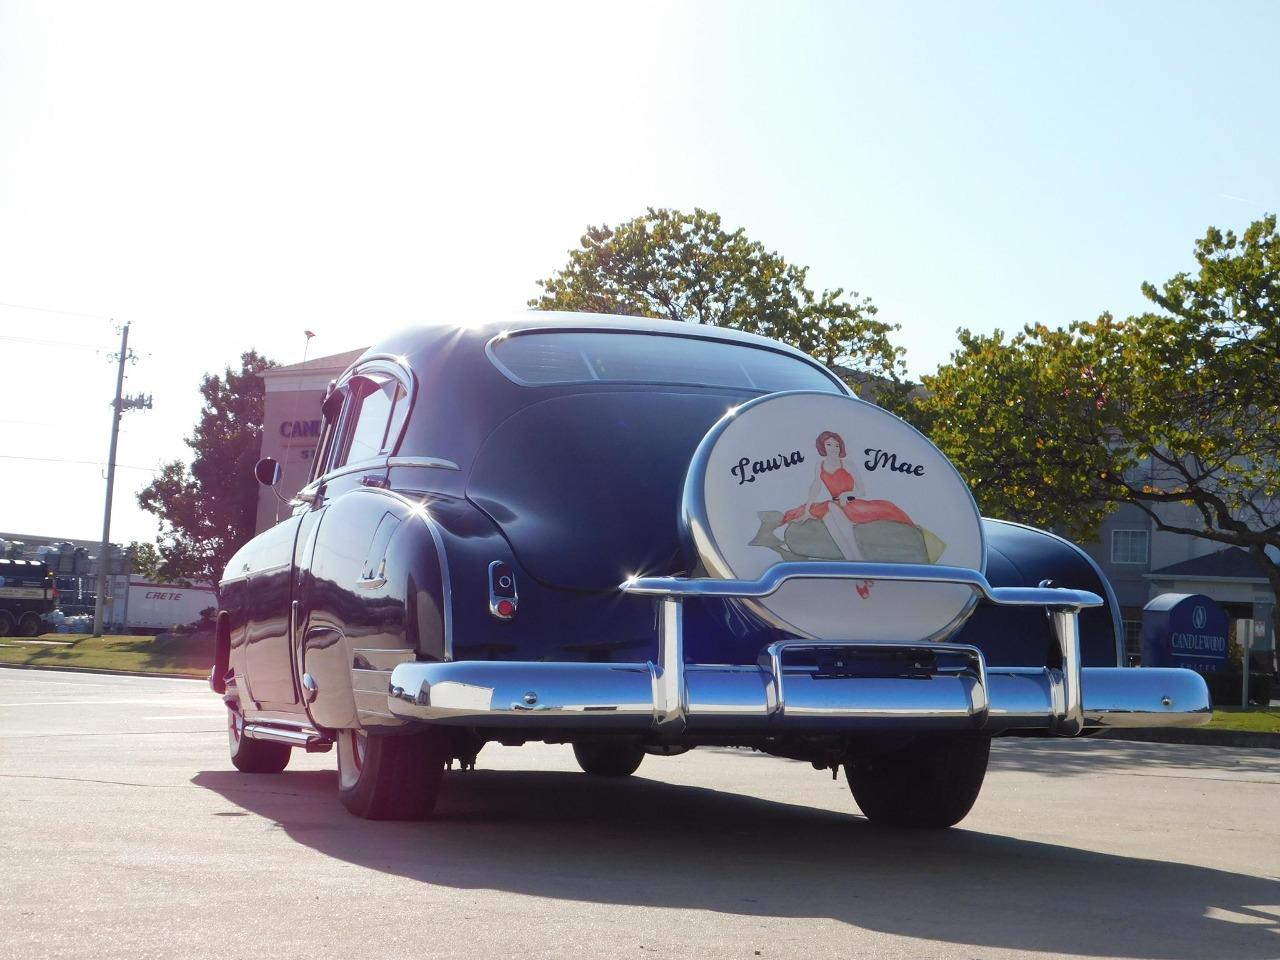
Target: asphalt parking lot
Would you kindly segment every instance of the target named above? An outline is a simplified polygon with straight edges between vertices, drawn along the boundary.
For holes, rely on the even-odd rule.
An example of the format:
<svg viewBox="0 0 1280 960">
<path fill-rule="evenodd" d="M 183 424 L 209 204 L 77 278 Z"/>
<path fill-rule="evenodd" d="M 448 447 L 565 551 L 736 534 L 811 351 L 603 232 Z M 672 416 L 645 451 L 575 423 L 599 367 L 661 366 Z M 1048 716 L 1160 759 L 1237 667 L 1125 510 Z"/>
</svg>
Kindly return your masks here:
<svg viewBox="0 0 1280 960">
<path fill-rule="evenodd" d="M 288 772 L 277 776 L 240 775 L 228 763 L 221 704 L 200 682 L 0 669 L 0 957 L 363 957 L 883 957 L 996 958 L 1034 956 L 1177 958 L 1280 958 L 1280 752 L 1098 741 L 998 743 L 983 796 L 959 829 L 926 834 L 876 830 L 859 817 L 845 785 L 802 764 L 728 750 L 699 750 L 677 758 L 652 758 L 628 781 L 600 781 L 577 772 L 567 747 L 486 748 L 474 773 L 449 773 L 437 820 L 422 824 L 369 823 L 353 819 L 337 802 L 333 755 L 295 755 Z"/>
</svg>

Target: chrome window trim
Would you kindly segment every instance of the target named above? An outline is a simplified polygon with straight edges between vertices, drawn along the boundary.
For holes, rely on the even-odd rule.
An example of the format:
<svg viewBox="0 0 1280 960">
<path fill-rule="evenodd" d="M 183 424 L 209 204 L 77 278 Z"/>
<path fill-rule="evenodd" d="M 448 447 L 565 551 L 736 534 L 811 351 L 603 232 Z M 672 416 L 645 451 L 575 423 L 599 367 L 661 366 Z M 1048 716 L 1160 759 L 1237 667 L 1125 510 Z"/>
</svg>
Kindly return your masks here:
<svg viewBox="0 0 1280 960">
<path fill-rule="evenodd" d="M 346 465 L 323 475 L 299 490 L 292 503 L 306 503 L 311 501 L 301 499 L 300 494 L 312 499 L 320 487 L 342 476 L 367 471 L 383 471 L 395 467 L 416 467 L 460 471 L 461 467 L 456 463 L 448 459 L 429 457 L 385 457 L 381 456 Z"/>
<path fill-rule="evenodd" d="M 407 403 L 406 412 L 394 441 L 389 443 L 390 456 L 398 449 L 413 413 L 418 393 L 418 380 L 404 357 L 390 354 L 370 354 L 359 359 L 334 381 L 334 389 L 345 389 L 354 378 L 371 373 L 387 375 L 398 381 L 405 388 Z M 350 397 L 348 392 L 341 412 L 334 424 L 334 436 L 330 443 L 330 454 L 335 444 L 341 446 L 346 444 L 345 433 L 349 425 Z M 337 475 L 350 464 L 345 464 L 313 481 L 308 486 L 324 482 L 330 476 Z"/>
<path fill-rule="evenodd" d="M 494 345 L 512 337 L 537 334 L 554 335 L 573 333 L 659 337 L 694 340 L 768 352 L 788 357 L 809 366 L 822 374 L 835 385 L 841 394 L 850 394 L 848 386 L 825 366 L 802 352 L 782 345 L 773 346 L 700 335 L 696 333 L 596 328 L 584 326 L 534 327 L 503 331 L 489 339 L 485 344 L 484 351 L 490 362 L 505 378 L 519 386 L 529 388 L 548 387 L 581 386 L 599 382 L 611 385 L 632 385 L 698 387 L 707 385 L 649 380 L 578 380 L 549 383 L 532 383 L 516 376 L 495 354 Z M 733 389 L 759 393 L 758 388 L 717 385 L 713 389 Z M 810 391 L 785 391 L 820 393 L 824 392 L 814 390 Z"/>
<path fill-rule="evenodd" d="M 344 465 L 324 474 L 301 489 L 299 494 L 314 494 L 320 486 L 340 477 L 354 473 L 372 470 L 386 470 L 390 458 L 380 456 Z"/>
<path fill-rule="evenodd" d="M 1110 610 L 1116 649 L 1116 667 L 1124 667 L 1127 660 L 1125 637 L 1120 614 L 1120 607 L 1112 586 L 1108 578 L 1097 561 L 1081 547 L 1073 541 L 1049 531 L 1013 521 L 984 517 L 983 520 L 1002 524 L 1045 535 L 1066 545 L 1086 560 L 1097 576 L 1103 587 L 1106 601 Z"/>
</svg>

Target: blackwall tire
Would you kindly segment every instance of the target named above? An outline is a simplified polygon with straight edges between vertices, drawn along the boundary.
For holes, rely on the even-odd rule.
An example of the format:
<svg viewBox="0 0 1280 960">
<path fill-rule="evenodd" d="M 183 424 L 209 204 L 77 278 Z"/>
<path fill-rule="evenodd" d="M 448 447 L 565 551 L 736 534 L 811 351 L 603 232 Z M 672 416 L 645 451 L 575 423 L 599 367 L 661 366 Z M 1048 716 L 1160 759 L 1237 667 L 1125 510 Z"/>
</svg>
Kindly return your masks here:
<svg viewBox="0 0 1280 960">
<path fill-rule="evenodd" d="M 897 827 L 923 829 L 940 829 L 953 826 L 969 813 L 981 789 L 988 763 L 991 739 L 984 737 L 932 736 L 920 738 L 901 748 L 878 756 L 850 760 L 846 767 L 847 780 L 856 803 L 871 822 Z"/>
<path fill-rule="evenodd" d="M 39 636 L 41 629 L 41 621 L 39 615 L 32 613 L 26 613 L 20 619 L 18 625 L 18 636 L 25 638 L 33 638 Z"/>
<path fill-rule="evenodd" d="M 443 775 L 444 765 L 450 754 L 445 734 L 441 730 L 430 729 L 410 734 L 389 735 L 350 730 L 340 730 L 337 743 L 340 800 L 351 813 L 362 818 L 376 820 L 420 820 L 429 818 L 437 801 Z"/>
<path fill-rule="evenodd" d="M 623 777 L 633 774 L 638 768 L 646 755 L 644 747 L 640 742 L 627 740 L 615 742 L 611 741 L 590 741 L 572 744 L 576 761 L 584 773 L 596 776 Z"/>
<path fill-rule="evenodd" d="M 12 637 L 16 635 L 16 624 L 14 619 L 11 614 L 7 611 L 0 610 L 0 637 Z"/>
<path fill-rule="evenodd" d="M 242 714 L 234 706 L 228 705 L 228 736 L 231 761 L 236 768 L 242 772 L 261 774 L 273 774 L 282 772 L 290 761 L 291 749 L 288 745 L 274 742 L 250 739 L 243 734 L 244 722 Z"/>
</svg>

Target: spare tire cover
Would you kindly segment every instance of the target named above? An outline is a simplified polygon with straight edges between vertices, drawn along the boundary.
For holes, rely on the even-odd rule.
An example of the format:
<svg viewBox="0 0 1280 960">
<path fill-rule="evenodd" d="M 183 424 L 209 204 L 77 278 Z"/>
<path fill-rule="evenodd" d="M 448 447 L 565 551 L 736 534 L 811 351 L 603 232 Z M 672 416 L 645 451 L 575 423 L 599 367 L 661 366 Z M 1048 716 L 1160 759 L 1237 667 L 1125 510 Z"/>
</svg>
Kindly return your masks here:
<svg viewBox="0 0 1280 960">
<path fill-rule="evenodd" d="M 923 435 L 892 414 L 862 400 L 806 391 L 772 394 L 734 408 L 707 433 L 692 460 L 683 491 L 682 516 L 702 565 L 713 578 L 756 579 L 776 563 L 816 560 L 943 564 L 984 571 L 985 553 L 980 515 L 967 486 L 946 457 Z M 912 641 L 946 636 L 964 621 L 977 599 L 964 585 L 852 580 L 790 580 L 771 596 L 741 601 L 767 623 L 807 638 L 871 641 Z"/>
</svg>

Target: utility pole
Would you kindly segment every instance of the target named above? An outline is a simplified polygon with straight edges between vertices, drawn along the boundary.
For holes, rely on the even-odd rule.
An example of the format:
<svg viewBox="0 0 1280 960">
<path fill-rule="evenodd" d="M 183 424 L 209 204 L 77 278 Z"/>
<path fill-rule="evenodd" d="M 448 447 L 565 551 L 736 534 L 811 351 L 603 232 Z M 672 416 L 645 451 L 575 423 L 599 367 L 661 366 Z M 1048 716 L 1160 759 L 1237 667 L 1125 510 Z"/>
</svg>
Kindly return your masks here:
<svg viewBox="0 0 1280 960">
<path fill-rule="evenodd" d="M 121 328 L 121 346 L 117 357 L 118 363 L 116 388 L 112 405 L 112 424 L 108 463 L 102 539 L 99 550 L 95 610 L 93 633 L 96 637 L 102 635 L 110 558 L 110 527 L 120 417 L 124 411 L 130 409 L 151 409 L 152 397 L 143 395 L 126 398 L 122 396 L 125 362 L 135 358 L 128 348 L 129 325 L 127 321 Z"/>
<path fill-rule="evenodd" d="M 115 394 L 112 403 L 112 423 L 106 483 L 106 490 L 102 538 L 99 551 L 95 611 L 93 631 L 94 637 L 102 634 L 108 574 L 110 539 L 110 528 L 116 457 L 120 417 L 122 412 L 122 394 L 125 364 L 128 357 L 128 337 L 130 324 L 126 322 L 122 327 Z"/>
</svg>

